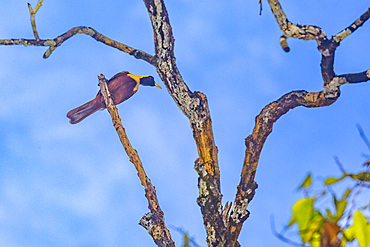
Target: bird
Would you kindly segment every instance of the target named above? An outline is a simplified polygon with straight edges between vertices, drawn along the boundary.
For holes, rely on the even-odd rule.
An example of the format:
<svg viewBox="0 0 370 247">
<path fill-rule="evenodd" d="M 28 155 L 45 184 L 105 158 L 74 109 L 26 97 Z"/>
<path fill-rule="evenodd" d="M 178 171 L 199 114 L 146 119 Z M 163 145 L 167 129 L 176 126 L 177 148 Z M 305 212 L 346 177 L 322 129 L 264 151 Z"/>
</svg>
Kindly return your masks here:
<svg viewBox="0 0 370 247">
<path fill-rule="evenodd" d="M 161 87 L 155 82 L 153 77 L 148 75 L 136 76 L 132 74 L 127 71 L 123 71 L 118 73 L 108 80 L 107 85 L 115 106 L 125 101 L 135 94 L 138 91 L 139 85 L 148 86 L 155 86 L 161 89 Z M 105 102 L 100 89 L 99 91 L 94 99 L 82 105 L 71 110 L 67 114 L 67 116 L 70 120 L 70 124 L 76 124 L 80 122 L 98 110 L 106 108 Z"/>
</svg>

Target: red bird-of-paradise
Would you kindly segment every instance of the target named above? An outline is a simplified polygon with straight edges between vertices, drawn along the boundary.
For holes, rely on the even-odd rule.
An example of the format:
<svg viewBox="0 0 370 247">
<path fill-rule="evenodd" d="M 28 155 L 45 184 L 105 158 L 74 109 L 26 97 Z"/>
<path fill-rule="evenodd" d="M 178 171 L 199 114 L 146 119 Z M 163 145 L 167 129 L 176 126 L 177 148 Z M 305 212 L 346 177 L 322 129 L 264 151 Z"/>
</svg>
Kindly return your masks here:
<svg viewBox="0 0 370 247">
<path fill-rule="evenodd" d="M 109 91 L 113 99 L 113 104 L 117 105 L 125 101 L 135 94 L 138 90 L 140 84 L 144 86 L 155 86 L 161 88 L 154 80 L 152 76 L 145 75 L 141 76 L 136 76 L 131 74 L 127 71 L 123 71 L 113 76 L 107 83 Z M 78 123 L 84 119 L 98 110 L 106 108 L 103 97 L 100 90 L 99 91 L 94 99 L 78 107 L 73 109 L 67 113 L 67 117 L 70 119 L 70 123 L 74 124 Z"/>
</svg>

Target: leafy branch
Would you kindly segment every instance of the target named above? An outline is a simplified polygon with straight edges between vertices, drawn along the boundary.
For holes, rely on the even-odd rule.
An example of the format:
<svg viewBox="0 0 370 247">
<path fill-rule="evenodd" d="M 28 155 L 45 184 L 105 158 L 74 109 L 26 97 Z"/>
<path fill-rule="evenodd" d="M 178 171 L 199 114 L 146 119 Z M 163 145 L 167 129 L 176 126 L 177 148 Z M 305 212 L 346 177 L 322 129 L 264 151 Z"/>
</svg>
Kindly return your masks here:
<svg viewBox="0 0 370 247">
<path fill-rule="evenodd" d="M 312 182 L 312 175 L 308 174 L 299 187 L 299 189 L 304 191 L 305 197 L 296 201 L 292 208 L 292 216 L 289 222 L 283 230 L 278 234 L 274 229 L 274 234 L 280 239 L 285 242 L 294 245 L 304 245 L 308 243 L 312 247 L 327 247 L 344 246 L 348 242 L 357 241 L 360 247 L 367 247 L 370 243 L 370 219 L 366 217 L 364 213 L 366 208 L 370 208 L 370 200 L 367 204 L 360 206 L 356 202 L 362 201 L 359 197 L 370 189 L 369 168 L 367 165 L 363 165 L 363 170 L 357 173 L 349 173 L 345 172 L 342 165 L 338 165 L 343 175 L 339 178 L 333 177 L 328 177 L 322 181 L 323 185 L 321 191 L 317 192 L 314 188 Z M 332 188 L 335 184 L 339 183 L 346 178 L 350 178 L 353 185 L 348 186 L 339 198 L 335 194 Z M 284 236 L 284 233 L 294 225 L 298 225 L 299 235 L 301 239 L 301 243 L 296 243 Z M 334 207 L 334 210 L 324 204 L 319 204 L 318 200 L 330 199 Z M 365 201 L 369 199 L 365 196 Z M 336 163 L 338 164 L 337 158 Z"/>
</svg>

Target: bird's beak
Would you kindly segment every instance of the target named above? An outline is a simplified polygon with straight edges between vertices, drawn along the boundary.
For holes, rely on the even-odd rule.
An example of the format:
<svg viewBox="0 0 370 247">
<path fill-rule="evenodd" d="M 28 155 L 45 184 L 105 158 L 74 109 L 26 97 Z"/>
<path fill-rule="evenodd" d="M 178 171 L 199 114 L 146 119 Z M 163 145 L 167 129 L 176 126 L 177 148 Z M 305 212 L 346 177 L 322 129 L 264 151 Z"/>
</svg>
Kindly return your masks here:
<svg viewBox="0 0 370 247">
<path fill-rule="evenodd" d="M 162 87 L 156 83 L 155 82 L 155 86 L 161 89 L 162 89 Z"/>
</svg>

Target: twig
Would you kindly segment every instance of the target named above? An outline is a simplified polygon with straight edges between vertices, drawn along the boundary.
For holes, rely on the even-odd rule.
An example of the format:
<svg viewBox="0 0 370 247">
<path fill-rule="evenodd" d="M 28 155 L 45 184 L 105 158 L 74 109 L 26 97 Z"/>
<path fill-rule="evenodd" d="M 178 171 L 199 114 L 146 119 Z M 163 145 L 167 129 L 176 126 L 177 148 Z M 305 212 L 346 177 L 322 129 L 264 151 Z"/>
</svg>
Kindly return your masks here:
<svg viewBox="0 0 370 247">
<path fill-rule="evenodd" d="M 30 11 L 31 21 L 32 28 L 34 33 L 35 39 L 10 39 L 0 40 L 0 45 L 22 45 L 26 46 L 30 45 L 37 46 L 49 46 L 49 49 L 44 53 L 43 58 L 48 58 L 54 50 L 64 42 L 73 36 L 78 33 L 83 33 L 90 36 L 96 40 L 133 56 L 138 59 L 141 59 L 157 67 L 157 61 L 156 57 L 137 49 L 128 46 L 113 40 L 101 34 L 92 28 L 88 27 L 81 26 L 70 29 L 70 30 L 54 39 L 48 39 L 40 40 L 36 27 L 35 20 L 35 16 L 37 12 L 42 5 L 43 0 L 39 0 L 34 10 L 28 2 L 28 7 Z"/>
<path fill-rule="evenodd" d="M 360 124 L 358 123 L 357 122 L 356 126 L 359 132 L 360 136 L 363 140 L 367 146 L 370 151 L 370 142 L 367 137 Z"/>
<path fill-rule="evenodd" d="M 343 39 L 347 37 L 355 31 L 360 27 L 369 19 L 370 15 L 370 7 L 364 14 L 353 23 L 349 26 L 343 30 L 333 37 L 334 41 L 338 43 L 340 43 Z"/>
<path fill-rule="evenodd" d="M 262 13 L 262 0 L 259 0 L 260 10 L 259 15 L 263 14 Z"/>
<path fill-rule="evenodd" d="M 39 0 L 34 10 L 32 8 L 30 3 L 28 3 L 28 7 L 30 12 L 31 23 L 34 35 L 36 40 L 40 40 L 36 26 L 35 19 L 35 15 L 41 6 L 42 6 L 43 0 Z"/>
<path fill-rule="evenodd" d="M 334 156 L 335 163 L 336 163 L 342 173 L 346 174 L 347 172 L 345 170 L 343 165 L 340 161 L 338 157 L 339 156 Z"/>
<path fill-rule="evenodd" d="M 113 124 L 116 130 L 122 144 L 125 150 L 131 161 L 134 165 L 138 173 L 139 178 L 141 182 L 145 189 L 145 195 L 148 201 L 150 212 L 145 215 L 140 221 L 140 225 L 146 228 L 153 239 L 158 246 L 175 246 L 174 242 L 172 241 L 170 233 L 168 229 L 166 228 L 164 220 L 164 215 L 159 205 L 155 189 L 150 180 L 147 176 L 137 152 L 131 145 L 126 134 L 125 130 L 122 125 L 121 120 L 119 116 L 117 108 L 115 106 L 108 90 L 107 81 L 104 75 L 99 75 L 99 85 L 101 89 L 101 92 L 104 98 L 105 104 L 112 118 Z"/>
<path fill-rule="evenodd" d="M 368 70 L 360 73 L 356 73 L 340 75 L 337 77 L 344 78 L 346 82 L 347 83 L 358 83 L 365 82 L 369 80 L 370 80 L 370 70 Z"/>
<path fill-rule="evenodd" d="M 280 28 L 284 33 L 280 38 L 280 43 L 285 52 L 289 52 L 290 49 L 287 43 L 287 38 L 292 37 L 301 39 L 305 40 L 309 40 L 313 39 L 317 41 L 320 46 L 321 41 L 327 39 L 326 35 L 321 28 L 316 26 L 306 25 L 294 24 L 289 21 L 280 4 L 278 0 L 268 0 L 269 4 L 277 22 L 278 22 Z"/>
<path fill-rule="evenodd" d="M 275 227 L 275 223 L 273 215 L 271 215 L 270 218 L 270 227 L 272 232 L 277 238 L 286 243 L 293 246 L 306 246 L 308 245 L 298 243 L 298 242 L 293 241 L 285 237 L 282 233 L 278 233 Z"/>
<path fill-rule="evenodd" d="M 113 40 L 101 34 L 92 28 L 91 27 L 79 26 L 71 29 L 65 33 L 53 39 L 38 40 L 34 39 L 10 39 L 0 40 L 0 45 L 22 45 L 26 46 L 30 45 L 35 46 L 49 46 L 49 48 L 44 54 L 43 58 L 48 58 L 54 50 L 67 40 L 78 33 L 82 33 L 90 36 L 96 40 L 126 53 L 133 56 L 138 59 L 141 59 L 151 64 L 156 66 L 157 60 L 155 57 L 140 50 L 135 49 L 126 45 Z"/>
<path fill-rule="evenodd" d="M 288 21 L 287 17 L 282 8 L 278 0 L 268 0 L 269 4 L 277 22 L 278 22 L 280 29 L 283 31 L 287 30 L 289 21 Z"/>
</svg>

